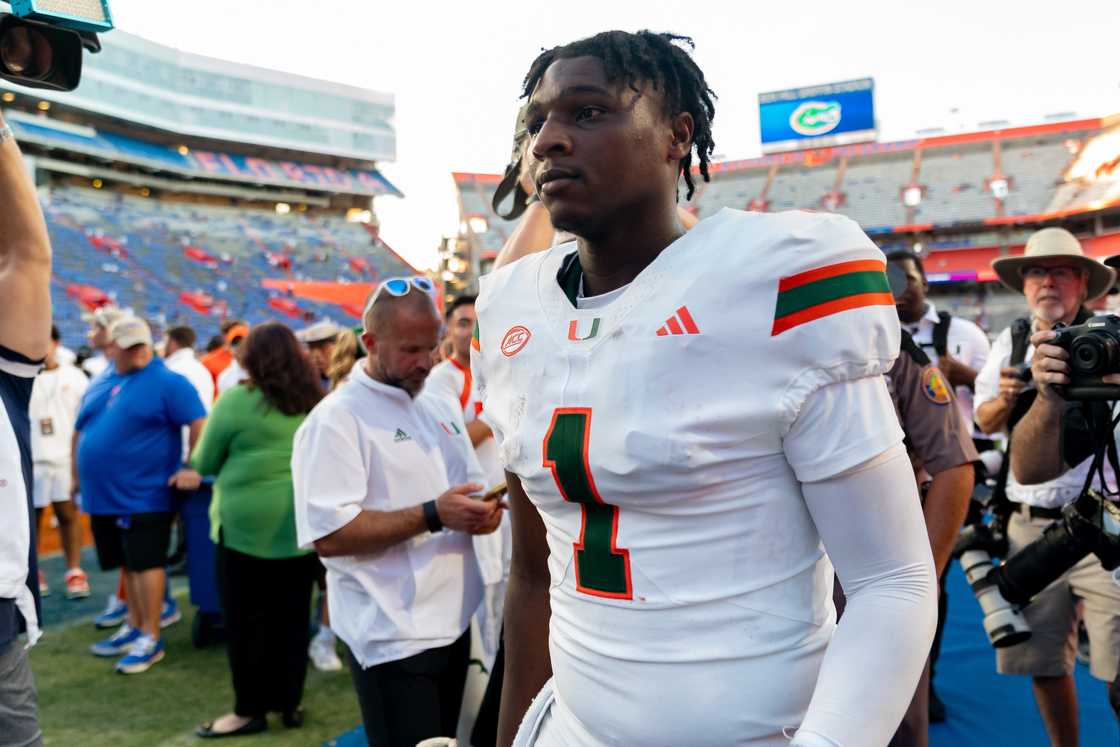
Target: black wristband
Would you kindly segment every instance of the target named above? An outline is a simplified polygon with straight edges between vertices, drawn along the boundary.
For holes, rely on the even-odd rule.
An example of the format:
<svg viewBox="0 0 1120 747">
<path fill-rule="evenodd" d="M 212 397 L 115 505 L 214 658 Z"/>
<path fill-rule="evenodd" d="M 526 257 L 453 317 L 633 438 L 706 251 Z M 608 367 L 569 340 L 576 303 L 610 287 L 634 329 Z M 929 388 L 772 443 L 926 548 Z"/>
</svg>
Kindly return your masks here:
<svg viewBox="0 0 1120 747">
<path fill-rule="evenodd" d="M 438 513 L 435 500 L 429 500 L 422 505 L 425 521 L 429 532 L 434 533 L 438 533 L 443 529 L 443 525 Z"/>
</svg>

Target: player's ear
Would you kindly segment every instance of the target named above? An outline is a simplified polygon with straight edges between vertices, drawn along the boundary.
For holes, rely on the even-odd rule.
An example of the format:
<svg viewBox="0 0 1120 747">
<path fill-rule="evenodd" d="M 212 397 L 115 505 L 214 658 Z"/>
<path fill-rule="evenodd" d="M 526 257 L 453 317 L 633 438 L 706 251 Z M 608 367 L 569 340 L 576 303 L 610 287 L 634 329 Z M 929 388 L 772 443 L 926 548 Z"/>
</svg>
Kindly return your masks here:
<svg viewBox="0 0 1120 747">
<path fill-rule="evenodd" d="M 671 137 L 669 148 L 668 159 L 674 161 L 678 161 L 684 158 L 691 151 L 695 127 L 695 123 L 691 114 L 687 112 L 680 112 L 670 117 Z"/>
<path fill-rule="evenodd" d="M 360 338 L 366 350 L 369 355 L 375 355 L 377 339 L 374 334 L 368 331 L 363 331 Z"/>
</svg>

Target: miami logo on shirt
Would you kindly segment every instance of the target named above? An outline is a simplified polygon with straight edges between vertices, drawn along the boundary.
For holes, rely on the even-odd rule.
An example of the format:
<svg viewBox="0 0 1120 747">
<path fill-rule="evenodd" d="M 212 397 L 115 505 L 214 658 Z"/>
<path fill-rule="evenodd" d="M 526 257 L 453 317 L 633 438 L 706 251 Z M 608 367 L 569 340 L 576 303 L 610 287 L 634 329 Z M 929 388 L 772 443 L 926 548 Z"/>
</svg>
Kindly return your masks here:
<svg viewBox="0 0 1120 747">
<path fill-rule="evenodd" d="M 594 318 L 589 331 L 585 336 L 579 336 L 579 330 L 580 324 L 579 320 L 572 320 L 569 325 L 568 332 L 568 340 L 573 341 L 583 341 L 595 338 L 599 331 L 601 318 Z"/>
</svg>

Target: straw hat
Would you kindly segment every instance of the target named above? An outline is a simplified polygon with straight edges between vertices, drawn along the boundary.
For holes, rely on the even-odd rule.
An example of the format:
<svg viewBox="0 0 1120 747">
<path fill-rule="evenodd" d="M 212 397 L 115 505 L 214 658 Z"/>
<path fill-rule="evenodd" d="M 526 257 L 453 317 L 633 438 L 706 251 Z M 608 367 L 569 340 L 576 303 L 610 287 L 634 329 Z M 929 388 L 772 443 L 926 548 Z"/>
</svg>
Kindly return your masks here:
<svg viewBox="0 0 1120 747">
<path fill-rule="evenodd" d="M 1023 256 L 1000 258 L 992 261 L 991 266 L 1003 284 L 1018 292 L 1023 293 L 1023 279 L 1020 273 L 1023 268 L 1035 264 L 1037 260 L 1049 258 L 1067 258 L 1072 265 L 1088 270 L 1087 300 L 1095 299 L 1105 294 L 1114 284 L 1116 277 L 1114 270 L 1085 255 L 1079 241 L 1066 229 L 1055 227 L 1040 229 L 1029 237 Z"/>
</svg>

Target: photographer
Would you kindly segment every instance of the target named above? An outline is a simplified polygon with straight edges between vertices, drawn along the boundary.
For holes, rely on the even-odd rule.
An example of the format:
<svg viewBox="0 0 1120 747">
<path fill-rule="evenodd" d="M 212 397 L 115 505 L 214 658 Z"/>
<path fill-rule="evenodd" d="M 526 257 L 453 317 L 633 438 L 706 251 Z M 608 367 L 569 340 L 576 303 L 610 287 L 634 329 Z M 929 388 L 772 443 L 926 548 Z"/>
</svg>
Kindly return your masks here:
<svg viewBox="0 0 1120 747">
<path fill-rule="evenodd" d="M 28 409 L 33 381 L 50 346 L 51 312 L 50 292 L 51 252 L 46 227 L 31 178 L 8 126 L 0 119 L 0 193 L 4 200 L 4 221 L 0 236 L 0 299 L 4 299 L 0 319 L 0 526 L 5 527 L 0 545 L 0 738 L 7 744 L 42 745 L 35 688 L 25 648 L 17 637 L 26 630 L 30 644 L 38 638 L 39 605 L 32 495 L 32 465 Z"/>
<path fill-rule="evenodd" d="M 1024 256 L 995 260 L 992 267 L 1006 285 L 1025 294 L 1030 309 L 1032 334 L 1026 352 L 1034 382 L 1029 388 L 1016 368 L 1010 367 L 1011 329 L 1003 331 L 976 383 L 977 422 L 988 433 L 1007 423 L 1014 407 L 1024 413 L 1014 426 L 1011 442 L 1011 472 L 1007 484 L 1007 498 L 1020 505 L 1008 522 L 1009 559 L 1039 537 L 1050 524 L 1061 517 L 1061 508 L 1080 496 L 1089 472 L 1089 459 L 1064 462 L 1054 445 L 1067 407 L 1051 386 L 1067 382 L 1066 351 L 1045 343 L 1053 338 L 1054 324 L 1077 324 L 1089 317 L 1082 304 L 1107 292 L 1115 279 L 1112 270 L 1085 256 L 1076 238 L 1062 228 L 1046 228 L 1030 236 Z M 1035 697 L 1052 745 L 1078 745 L 1077 699 L 1073 676 L 1079 599 L 1084 602 L 1084 618 L 1089 635 L 1092 676 L 1111 682 L 1116 678 L 1120 652 L 1120 589 L 1091 554 L 1035 597 L 1022 612 L 1033 634 L 1025 643 L 996 650 L 998 672 L 1032 676 Z"/>
</svg>

